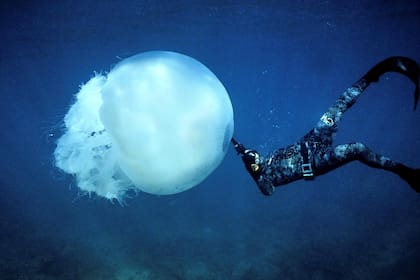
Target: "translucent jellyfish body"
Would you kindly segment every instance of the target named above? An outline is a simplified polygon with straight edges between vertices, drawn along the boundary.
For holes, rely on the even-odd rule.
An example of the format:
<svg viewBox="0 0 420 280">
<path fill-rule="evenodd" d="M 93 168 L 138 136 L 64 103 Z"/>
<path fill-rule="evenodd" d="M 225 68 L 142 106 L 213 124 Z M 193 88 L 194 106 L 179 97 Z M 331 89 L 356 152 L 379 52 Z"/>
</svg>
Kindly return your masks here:
<svg viewBox="0 0 420 280">
<path fill-rule="evenodd" d="M 163 195 L 179 193 L 197 185 L 210 175 L 224 158 L 233 132 L 233 109 L 228 95 L 223 85 L 209 69 L 195 59 L 178 53 L 162 51 L 152 51 L 133 56 L 121 61 L 106 75 L 97 75 L 83 85 L 76 96 L 76 100 L 64 118 L 65 132 L 58 141 L 54 154 L 56 166 L 68 173 L 76 176 L 78 186 L 81 190 L 111 199 L 121 199 L 128 190 L 139 190 L 154 194 Z"/>
</svg>

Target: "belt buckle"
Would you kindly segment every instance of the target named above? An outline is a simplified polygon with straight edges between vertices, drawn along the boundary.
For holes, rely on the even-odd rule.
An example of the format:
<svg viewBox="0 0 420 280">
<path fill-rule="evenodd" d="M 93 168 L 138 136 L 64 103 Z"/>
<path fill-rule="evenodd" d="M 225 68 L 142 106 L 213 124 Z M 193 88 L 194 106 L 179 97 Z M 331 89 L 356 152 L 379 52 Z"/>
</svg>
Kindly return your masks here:
<svg viewBox="0 0 420 280">
<path fill-rule="evenodd" d="M 309 180 L 309 179 L 313 179 L 314 175 L 312 168 L 312 165 L 309 163 L 305 163 L 301 165 L 301 167 L 304 179 Z"/>
</svg>

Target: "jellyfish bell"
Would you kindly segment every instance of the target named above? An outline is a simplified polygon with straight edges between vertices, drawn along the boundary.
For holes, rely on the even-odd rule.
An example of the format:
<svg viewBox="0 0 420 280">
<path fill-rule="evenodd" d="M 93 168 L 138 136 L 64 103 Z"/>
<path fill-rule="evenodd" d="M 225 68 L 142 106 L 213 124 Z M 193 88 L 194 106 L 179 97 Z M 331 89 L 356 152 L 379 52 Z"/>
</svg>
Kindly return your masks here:
<svg viewBox="0 0 420 280">
<path fill-rule="evenodd" d="M 228 95 L 223 85 L 209 69 L 195 59 L 178 53 L 162 51 L 152 51 L 133 56 L 121 61 L 106 75 L 97 75 L 81 87 L 74 103 L 65 117 L 66 132 L 58 141 L 55 153 L 56 165 L 65 172 L 76 175 L 79 189 L 112 199 L 121 199 L 128 190 L 139 190 L 153 194 L 163 195 L 179 193 L 199 184 L 214 171 L 224 158 L 233 132 L 233 109 Z"/>
</svg>

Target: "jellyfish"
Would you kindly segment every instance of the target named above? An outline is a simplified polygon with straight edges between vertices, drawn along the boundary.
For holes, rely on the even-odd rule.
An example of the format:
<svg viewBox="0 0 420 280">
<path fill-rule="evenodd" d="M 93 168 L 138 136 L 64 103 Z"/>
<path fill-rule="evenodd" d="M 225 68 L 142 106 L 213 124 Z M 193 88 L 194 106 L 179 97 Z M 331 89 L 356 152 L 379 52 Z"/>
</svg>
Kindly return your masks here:
<svg viewBox="0 0 420 280">
<path fill-rule="evenodd" d="M 164 51 L 152 51 L 138 54 L 120 61 L 106 74 L 97 74 L 81 87 L 64 119 L 64 133 L 58 140 L 54 153 L 55 165 L 66 173 L 74 175 L 79 189 L 83 192 L 111 199 L 123 200 L 129 190 L 138 191 L 159 195 L 169 195 L 185 191 L 199 184 L 219 166 L 226 154 L 234 130 L 233 110 L 229 95 L 221 82 L 205 65 L 190 57 L 179 53 Z"/>
</svg>

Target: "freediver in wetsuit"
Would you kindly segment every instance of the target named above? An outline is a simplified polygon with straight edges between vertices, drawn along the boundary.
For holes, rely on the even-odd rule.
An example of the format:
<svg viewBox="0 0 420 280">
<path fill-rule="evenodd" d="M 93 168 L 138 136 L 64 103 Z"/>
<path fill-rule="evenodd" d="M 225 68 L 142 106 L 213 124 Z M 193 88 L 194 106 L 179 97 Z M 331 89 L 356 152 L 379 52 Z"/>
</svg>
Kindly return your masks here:
<svg viewBox="0 0 420 280">
<path fill-rule="evenodd" d="M 389 72 L 398 72 L 408 77 L 415 85 L 415 92 L 414 111 L 416 108 L 419 97 L 419 80 L 420 72 L 419 65 L 411 59 L 406 57 L 391 57 L 382 61 L 376 65 L 360 79 L 344 92 L 334 104 L 322 116 L 314 128 L 298 141 L 286 147 L 274 151 L 266 157 L 260 156 L 256 150 L 246 148 L 232 137 L 231 141 L 239 155 L 240 154 L 247 170 L 253 178 L 264 195 L 272 195 L 276 186 L 284 185 L 300 179 L 313 179 L 318 176 L 326 173 L 352 161 L 357 160 L 369 166 L 393 172 L 398 175 L 410 185 L 416 192 L 420 192 L 420 169 L 413 169 L 384 156 L 375 153 L 362 143 L 357 142 L 333 146 L 334 135 L 337 131 L 339 123 L 345 111 L 352 106 L 363 91 L 373 82 L 377 82 L 382 74 Z"/>
</svg>

